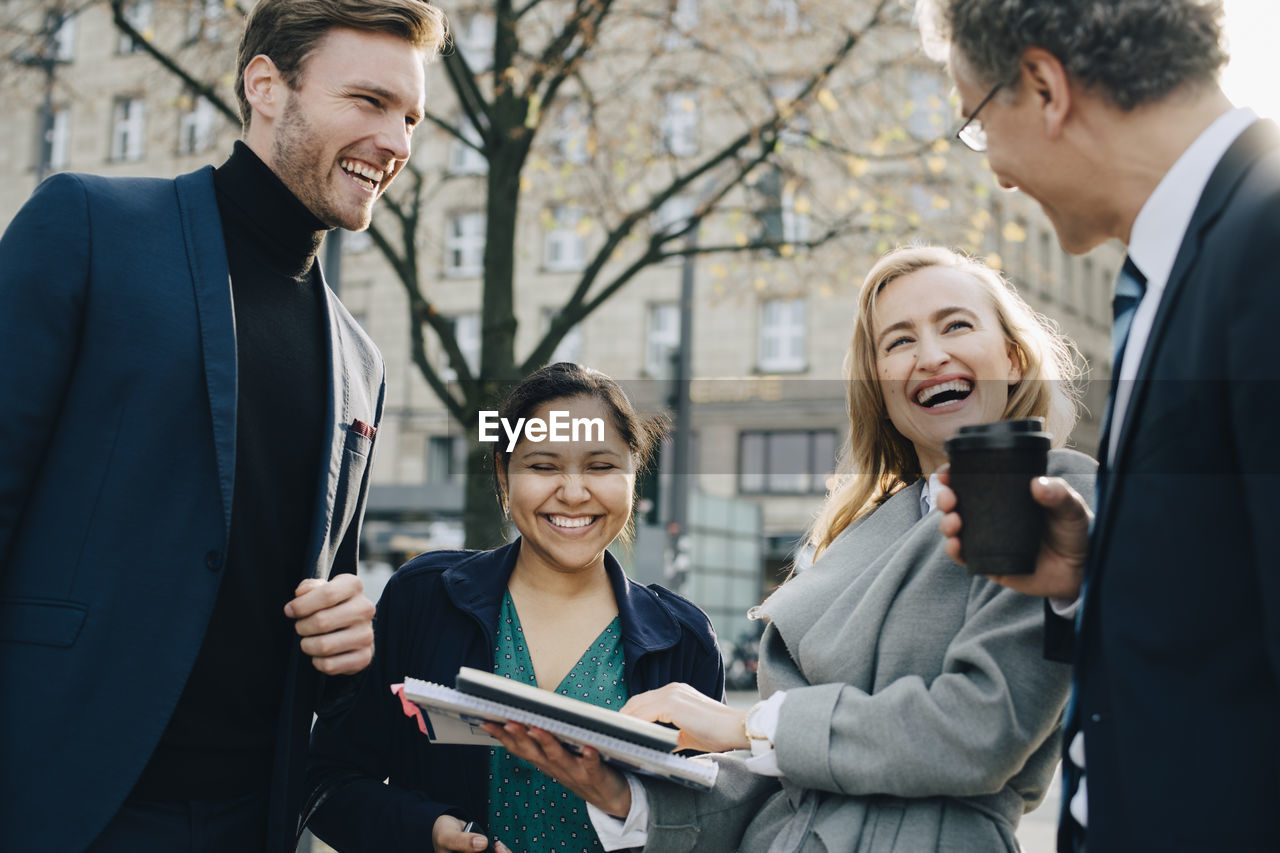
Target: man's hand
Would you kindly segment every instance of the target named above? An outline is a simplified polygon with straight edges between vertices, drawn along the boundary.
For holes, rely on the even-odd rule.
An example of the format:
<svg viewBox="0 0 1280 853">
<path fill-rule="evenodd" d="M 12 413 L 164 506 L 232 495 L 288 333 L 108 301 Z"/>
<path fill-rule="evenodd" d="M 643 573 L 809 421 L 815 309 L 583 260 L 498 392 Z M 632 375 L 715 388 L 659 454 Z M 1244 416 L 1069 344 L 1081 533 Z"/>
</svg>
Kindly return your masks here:
<svg viewBox="0 0 1280 853">
<path fill-rule="evenodd" d="M 674 724 L 679 730 L 678 748 L 714 752 L 749 748 L 750 744 L 746 736 L 744 722 L 747 712 L 734 709 L 703 694 L 685 683 L 670 683 L 659 688 L 641 693 L 629 699 L 619 711 L 644 720 Z"/>
<path fill-rule="evenodd" d="M 1093 515 L 1084 499 L 1062 478 L 1038 477 L 1031 481 L 1030 487 L 1034 499 L 1045 508 L 1045 530 L 1034 573 L 1023 575 L 991 575 L 988 579 L 1021 593 L 1070 601 L 1079 598 L 1088 548 L 1089 530 Z M 939 526 L 946 539 L 945 550 L 956 561 L 963 564 L 961 534 L 963 521 L 956 512 L 956 496 L 949 486 L 949 468 L 945 466 L 938 472 L 941 485 L 934 496 L 934 504 L 944 513 Z"/>
<path fill-rule="evenodd" d="M 432 842 L 435 853 L 461 853 L 465 851 L 483 851 L 489 848 L 488 838 L 484 835 L 472 832 L 464 832 L 465 823 L 457 818 L 447 814 L 439 816 L 433 825 Z M 512 853 L 505 845 L 499 841 L 492 846 L 495 853 Z"/>
<path fill-rule="evenodd" d="M 312 578 L 304 579 L 295 590 L 295 598 L 284 607 L 285 616 L 296 620 L 295 629 L 302 638 L 301 650 L 310 657 L 315 668 L 326 675 L 345 675 L 360 672 L 370 664 L 373 653 L 373 634 L 372 621 L 376 607 L 362 594 L 362 581 L 353 574 L 341 574 L 328 581 Z"/>
<path fill-rule="evenodd" d="M 625 819 L 631 808 L 631 790 L 625 776 L 602 762 L 598 751 L 588 746 L 583 746 L 580 755 L 571 754 L 556 738 L 546 731 L 509 722 L 504 725 L 488 722 L 479 727 L 499 741 L 509 753 L 532 764 L 586 802 L 615 817 Z"/>
</svg>

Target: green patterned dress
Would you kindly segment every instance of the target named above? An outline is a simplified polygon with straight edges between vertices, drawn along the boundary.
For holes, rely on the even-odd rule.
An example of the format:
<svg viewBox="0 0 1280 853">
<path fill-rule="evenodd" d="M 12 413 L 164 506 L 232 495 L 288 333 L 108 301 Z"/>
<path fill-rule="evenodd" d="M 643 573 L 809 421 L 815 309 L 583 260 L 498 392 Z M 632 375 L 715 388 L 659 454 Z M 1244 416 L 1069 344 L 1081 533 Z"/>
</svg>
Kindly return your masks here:
<svg viewBox="0 0 1280 853">
<path fill-rule="evenodd" d="M 497 747 L 489 751 L 489 834 L 507 845 L 515 853 L 542 853 L 546 851 L 599 851 L 603 849 L 590 822 L 585 802 L 528 763 Z M 619 619 L 615 617 L 583 654 L 554 692 L 606 707 L 620 708 L 628 698 L 624 677 L 624 654 Z M 536 687 L 536 676 L 517 613 L 509 593 L 504 595 L 495 641 L 495 673 Z"/>
</svg>

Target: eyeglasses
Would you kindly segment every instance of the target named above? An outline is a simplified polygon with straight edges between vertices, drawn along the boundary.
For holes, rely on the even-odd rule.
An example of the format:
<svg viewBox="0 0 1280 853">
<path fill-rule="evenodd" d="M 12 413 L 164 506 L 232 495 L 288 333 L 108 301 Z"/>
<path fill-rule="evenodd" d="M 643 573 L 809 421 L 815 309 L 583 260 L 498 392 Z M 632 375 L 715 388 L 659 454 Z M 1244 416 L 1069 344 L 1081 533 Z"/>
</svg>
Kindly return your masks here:
<svg viewBox="0 0 1280 853">
<path fill-rule="evenodd" d="M 987 148 L 987 136 L 985 128 L 978 116 L 980 112 L 992 99 L 995 95 L 1005 84 L 997 83 L 981 101 L 968 117 L 955 134 L 958 139 L 971 150 L 975 152 L 985 152 Z"/>
</svg>

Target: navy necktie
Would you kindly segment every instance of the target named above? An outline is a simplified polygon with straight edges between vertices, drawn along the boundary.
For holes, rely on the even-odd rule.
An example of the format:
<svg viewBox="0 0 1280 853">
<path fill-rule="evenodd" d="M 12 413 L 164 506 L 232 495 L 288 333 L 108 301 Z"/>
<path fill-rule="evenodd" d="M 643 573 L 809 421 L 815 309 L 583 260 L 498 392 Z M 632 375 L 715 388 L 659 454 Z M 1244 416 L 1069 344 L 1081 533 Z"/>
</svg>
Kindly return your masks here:
<svg viewBox="0 0 1280 853">
<path fill-rule="evenodd" d="M 1113 354 L 1111 382 L 1101 435 L 1100 455 L 1105 461 L 1098 473 L 1095 506 L 1100 513 L 1106 478 L 1113 461 L 1108 458 L 1109 436 L 1123 358 L 1131 325 L 1146 288 L 1146 278 L 1128 256 L 1117 279 L 1113 304 L 1112 350 Z M 1063 768 L 1063 794 L 1059 836 L 1059 850 L 1084 851 L 1084 828 L 1079 825 L 1069 811 L 1070 802 L 1079 788 L 1085 768 L 1077 767 L 1068 755 L 1064 755 Z M 1069 748 L 1080 726 L 1077 689 L 1078 684 L 1073 677 L 1072 692 L 1065 717 L 1064 734 L 1064 747 Z M 1077 635 L 1084 614 L 1088 573 L 1080 595 L 1080 603 L 1076 615 Z"/>
<path fill-rule="evenodd" d="M 1115 401 L 1127 340 L 1134 316 L 1145 293 L 1146 278 L 1127 255 L 1122 268 L 1118 275 L 1112 304 L 1113 312 L 1113 322 L 1111 340 L 1113 357 L 1108 399 L 1101 432 L 1100 457 L 1104 457 L 1110 444 L 1110 429 L 1113 419 Z M 1099 492 L 1102 483 L 1099 479 Z"/>
<path fill-rule="evenodd" d="M 1113 359 L 1113 377 L 1119 373 L 1127 339 L 1134 315 L 1145 293 L 1146 285 L 1146 278 L 1134 264 L 1131 258 L 1127 257 L 1118 276 L 1112 305 L 1113 311 L 1112 345 Z"/>
</svg>

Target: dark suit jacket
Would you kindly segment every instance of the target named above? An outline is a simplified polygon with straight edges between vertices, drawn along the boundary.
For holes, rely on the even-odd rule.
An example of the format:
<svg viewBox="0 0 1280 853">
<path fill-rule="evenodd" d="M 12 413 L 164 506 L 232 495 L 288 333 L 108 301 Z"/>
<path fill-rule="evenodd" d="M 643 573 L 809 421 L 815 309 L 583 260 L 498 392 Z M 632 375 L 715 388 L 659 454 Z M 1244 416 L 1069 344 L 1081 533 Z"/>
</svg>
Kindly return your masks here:
<svg viewBox="0 0 1280 853">
<path fill-rule="evenodd" d="M 518 553 L 519 541 L 492 552 L 436 551 L 422 555 L 398 570 L 382 594 L 375 626 L 375 660 L 366 673 L 351 711 L 338 721 L 320 721 L 314 730 L 309 785 L 314 799 L 324 798 L 312 822 L 315 833 L 344 853 L 365 851 L 428 850 L 434 821 L 445 812 L 488 823 L 488 750 L 470 746 L 433 745 L 403 713 L 389 686 L 409 676 L 452 685 L 460 665 L 493 671 L 494 641 L 503 595 Z M 626 683 L 630 696 L 672 682 L 684 682 L 717 699 L 723 696 L 725 670 L 708 617 L 687 600 L 656 585 L 647 587 L 628 580 L 613 557 L 606 553 L 606 563 L 619 613 L 624 649 Z"/>
<path fill-rule="evenodd" d="M 1273 535 L 1280 520 L 1280 368 L 1276 355 L 1280 332 L 1280 134 L 1271 122 L 1258 122 L 1245 131 L 1219 163 L 1199 201 L 1163 295 L 1125 418 L 1115 467 L 1105 478 L 1091 546 L 1086 596 L 1076 649 L 1078 692 L 1068 743 L 1080 724 L 1086 733 L 1089 853 L 1120 851 L 1275 851 L 1278 841 L 1273 811 L 1280 802 L 1280 553 Z"/>
<path fill-rule="evenodd" d="M 120 807 L 164 730 L 201 644 L 221 580 L 235 484 L 236 347 L 227 261 L 210 168 L 172 180 L 116 179 L 64 174 L 43 183 L 0 239 L 0 434 L 6 455 L 0 481 L 0 851 L 75 851 L 88 845 Z M 376 425 L 383 405 L 383 367 L 375 348 L 330 292 L 327 315 L 332 366 L 327 427 L 329 456 L 315 474 L 321 479 L 307 564 L 316 576 L 354 571 L 372 441 L 349 428 L 354 418 Z M 282 715 L 272 808 L 272 848 L 282 849 L 293 840 L 305 739 L 321 681 L 294 643 Z"/>
</svg>

